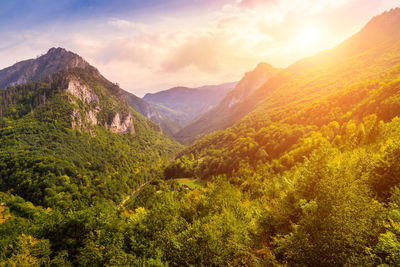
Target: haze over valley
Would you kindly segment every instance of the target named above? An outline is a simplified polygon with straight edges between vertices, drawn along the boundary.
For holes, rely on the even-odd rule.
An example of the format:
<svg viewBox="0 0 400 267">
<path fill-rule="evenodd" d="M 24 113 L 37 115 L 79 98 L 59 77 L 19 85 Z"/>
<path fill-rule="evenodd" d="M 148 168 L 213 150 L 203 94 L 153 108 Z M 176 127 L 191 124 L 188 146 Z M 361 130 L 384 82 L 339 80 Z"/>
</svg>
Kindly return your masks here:
<svg viewBox="0 0 400 267">
<path fill-rule="evenodd" d="M 277 1 L 254 0 L 188 1 L 175 0 L 127 1 L 33 1 L 20 0 L 2 2 L 0 30 L 6 38 L 0 42 L 0 122 L 0 266 L 400 266 L 400 9 L 398 1 L 323 0 Z"/>
</svg>

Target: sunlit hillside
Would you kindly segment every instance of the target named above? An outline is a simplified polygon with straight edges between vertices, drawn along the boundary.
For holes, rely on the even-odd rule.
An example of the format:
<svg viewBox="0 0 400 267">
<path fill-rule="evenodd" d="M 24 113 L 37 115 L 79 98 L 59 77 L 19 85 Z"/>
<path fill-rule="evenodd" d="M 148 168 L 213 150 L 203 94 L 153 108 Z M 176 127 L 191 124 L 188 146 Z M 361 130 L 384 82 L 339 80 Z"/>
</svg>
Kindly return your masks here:
<svg viewBox="0 0 400 267">
<path fill-rule="evenodd" d="M 400 266 L 400 11 L 397 1 L 282 1 L 193 1 L 190 5 L 183 1 L 114 1 L 112 5 L 103 1 L 45 1 L 39 10 L 32 1 L 6 1 L 3 5 L 0 30 L 6 37 L 0 48 L 0 62 L 5 68 L 0 71 L 0 231 L 0 266 Z M 57 46 L 71 47 L 74 52 Z"/>
</svg>

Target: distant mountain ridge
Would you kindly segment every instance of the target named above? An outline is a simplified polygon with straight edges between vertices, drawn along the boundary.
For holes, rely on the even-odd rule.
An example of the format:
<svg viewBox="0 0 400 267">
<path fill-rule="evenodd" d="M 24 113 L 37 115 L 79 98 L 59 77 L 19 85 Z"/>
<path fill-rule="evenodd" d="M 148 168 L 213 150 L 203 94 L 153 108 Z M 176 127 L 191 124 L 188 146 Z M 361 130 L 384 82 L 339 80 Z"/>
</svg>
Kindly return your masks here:
<svg viewBox="0 0 400 267">
<path fill-rule="evenodd" d="M 400 62 L 400 8 L 396 8 L 385 12 L 371 19 L 360 31 L 349 38 L 335 48 L 320 52 L 313 56 L 301 59 L 280 72 L 259 88 L 246 100 L 248 106 L 252 106 L 255 111 L 256 107 L 261 112 L 272 108 L 279 108 L 293 101 L 308 101 L 316 97 L 320 97 L 335 92 L 340 88 L 345 87 L 352 83 L 356 83 L 370 79 L 375 79 L 381 77 L 391 68 Z"/>
<path fill-rule="evenodd" d="M 196 88 L 180 87 L 176 87 L 155 93 L 148 93 L 142 98 L 156 107 L 160 111 L 167 115 L 176 121 L 177 125 L 183 127 L 198 117 L 214 107 L 235 87 L 236 82 L 231 82 L 218 85 L 209 85 Z"/>
<path fill-rule="evenodd" d="M 267 63 L 259 63 L 253 71 L 245 73 L 244 77 L 236 84 L 235 88 L 226 95 L 219 104 L 202 115 L 174 135 L 177 140 L 183 143 L 188 144 L 195 140 L 197 135 L 209 133 L 213 131 L 223 129 L 230 126 L 245 115 L 249 110 L 235 110 L 235 105 L 240 102 L 244 101 L 244 99 L 266 82 L 269 78 L 280 70 Z"/>
<path fill-rule="evenodd" d="M 147 118 L 154 122 L 158 124 L 165 133 L 172 137 L 174 133 L 178 131 L 181 127 L 176 121 L 163 111 L 158 109 L 158 107 L 151 104 L 131 93 L 123 90 L 123 97 L 129 106 Z"/>
</svg>

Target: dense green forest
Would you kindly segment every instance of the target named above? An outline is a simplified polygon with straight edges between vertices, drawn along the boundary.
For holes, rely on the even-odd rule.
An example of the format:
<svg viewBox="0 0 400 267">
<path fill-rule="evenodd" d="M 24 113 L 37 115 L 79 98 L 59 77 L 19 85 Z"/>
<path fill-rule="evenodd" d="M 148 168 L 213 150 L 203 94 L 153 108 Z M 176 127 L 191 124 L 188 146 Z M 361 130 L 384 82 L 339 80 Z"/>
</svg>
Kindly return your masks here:
<svg viewBox="0 0 400 267">
<path fill-rule="evenodd" d="M 400 266 L 400 36 L 398 24 L 388 28 L 387 21 L 400 20 L 399 9 L 376 18 L 362 32 L 335 49 L 301 61 L 280 72 L 248 98 L 253 110 L 230 128 L 207 135 L 186 148 L 160 133 L 160 128 L 131 109 L 121 100 L 120 89 L 97 74 L 77 69 L 61 72 L 41 81 L 9 88 L 0 92 L 0 266 Z M 91 90 L 92 102 L 72 95 L 65 90 L 71 77 Z M 132 115 L 134 132 L 112 133 L 110 126 L 118 114 L 125 119 Z M 203 186 L 188 189 L 176 178 L 197 178 Z M 98 110 L 96 124 L 84 119 L 94 110 Z M 366 42 L 374 30 L 384 28 L 371 43 Z M 74 114 L 79 114 L 82 119 L 78 128 Z"/>
<path fill-rule="evenodd" d="M 17 266 L 35 264 L 48 265 L 55 252 L 61 249 L 65 245 L 70 248 L 78 249 L 75 241 L 68 245 L 68 236 L 57 232 L 55 237 L 62 238 L 54 243 L 48 238 L 37 241 L 39 232 L 33 234 L 25 230 L 35 228 L 43 233 L 51 234 L 43 226 L 44 220 L 48 223 L 68 223 L 67 217 L 73 214 L 88 214 L 88 209 L 103 206 L 116 207 L 125 197 L 142 184 L 148 181 L 160 178 L 162 168 L 174 155 L 181 146 L 161 133 L 159 127 L 120 102 L 119 87 L 92 73 L 79 69 L 74 69 L 56 74 L 41 82 L 34 82 L 1 91 L 0 172 L 1 208 L 1 240 L 1 261 L 4 266 L 13 265 Z M 82 100 L 68 93 L 66 88 L 71 77 L 88 86 L 97 97 L 98 101 L 89 105 Z M 109 125 L 117 113 L 126 117 L 131 113 L 135 133 L 116 134 L 103 125 Z M 41 247 L 37 253 L 45 253 L 48 261 L 27 255 L 20 259 L 11 256 L 7 251 L 19 254 L 12 243 L 18 240 L 30 247 L 37 244 Z M 79 128 L 73 126 L 71 114 L 77 110 L 83 119 L 94 106 L 99 108 L 97 124 L 91 124 L 84 120 Z M 67 263 L 74 257 L 68 249 L 60 253 L 64 256 Z M 66 229 L 74 235 L 80 233 L 65 225 Z M 33 222 L 41 215 L 43 222 Z M 14 204 L 22 208 L 13 209 Z M 25 250 L 30 248 L 20 247 Z"/>
<path fill-rule="evenodd" d="M 269 110 L 270 116 L 281 119 L 257 118 L 259 111 L 246 118 L 232 128 L 209 135 L 185 150 L 182 155 L 165 170 L 166 177 L 199 177 L 208 181 L 210 186 L 203 190 L 202 198 L 214 186 L 225 183 L 220 190 L 232 189 L 235 193 L 238 202 L 229 214 L 234 217 L 238 209 L 245 209 L 246 213 L 236 217 L 247 230 L 240 235 L 251 243 L 240 242 L 253 258 L 242 258 L 247 264 L 305 266 L 373 266 L 381 264 L 396 266 L 400 264 L 398 225 L 400 171 L 399 167 L 400 135 L 399 101 L 400 75 L 400 65 L 390 70 L 382 80 L 358 83 L 327 97 L 310 103 L 292 106 L 285 111 Z M 223 208 L 218 215 L 226 219 L 230 204 L 216 204 L 214 197 L 210 202 Z M 231 241 L 238 234 L 232 230 Z M 210 203 L 206 197 L 199 202 Z M 235 199 L 229 195 L 224 201 Z"/>
</svg>

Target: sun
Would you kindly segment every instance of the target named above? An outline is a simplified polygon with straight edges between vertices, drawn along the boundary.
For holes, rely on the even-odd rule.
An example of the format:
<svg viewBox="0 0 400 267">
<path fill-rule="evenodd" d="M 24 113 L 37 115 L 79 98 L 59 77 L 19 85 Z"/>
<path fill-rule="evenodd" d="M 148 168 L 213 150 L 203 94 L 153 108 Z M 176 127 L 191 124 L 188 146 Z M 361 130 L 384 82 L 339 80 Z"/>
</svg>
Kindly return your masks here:
<svg viewBox="0 0 400 267">
<path fill-rule="evenodd" d="M 297 45 L 301 47 L 308 46 L 313 46 L 317 44 L 321 39 L 321 31 L 318 27 L 314 26 L 308 26 L 300 29 L 297 35 L 295 40 L 296 44 Z"/>
</svg>

